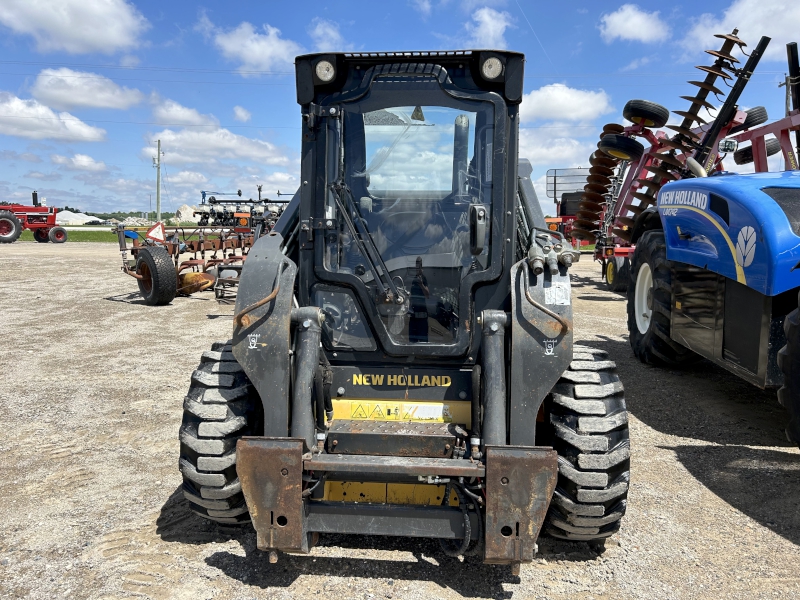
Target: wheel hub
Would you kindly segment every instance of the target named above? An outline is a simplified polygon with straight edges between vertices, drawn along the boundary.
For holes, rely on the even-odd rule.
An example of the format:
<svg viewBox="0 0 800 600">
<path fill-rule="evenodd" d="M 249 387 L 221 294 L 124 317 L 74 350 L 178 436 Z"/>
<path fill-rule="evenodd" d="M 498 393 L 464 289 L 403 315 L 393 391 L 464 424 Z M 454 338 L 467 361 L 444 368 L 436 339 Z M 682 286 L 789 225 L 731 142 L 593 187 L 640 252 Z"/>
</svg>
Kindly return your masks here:
<svg viewBox="0 0 800 600">
<path fill-rule="evenodd" d="M 634 300 L 634 312 L 637 328 L 642 335 L 646 334 L 649 330 L 652 318 L 653 306 L 653 278 L 651 269 L 648 263 L 643 263 L 640 268 L 636 278 Z"/>
<path fill-rule="evenodd" d="M 9 219 L 0 219 L 0 236 L 6 236 L 10 234 L 13 230 L 13 225 Z"/>
</svg>

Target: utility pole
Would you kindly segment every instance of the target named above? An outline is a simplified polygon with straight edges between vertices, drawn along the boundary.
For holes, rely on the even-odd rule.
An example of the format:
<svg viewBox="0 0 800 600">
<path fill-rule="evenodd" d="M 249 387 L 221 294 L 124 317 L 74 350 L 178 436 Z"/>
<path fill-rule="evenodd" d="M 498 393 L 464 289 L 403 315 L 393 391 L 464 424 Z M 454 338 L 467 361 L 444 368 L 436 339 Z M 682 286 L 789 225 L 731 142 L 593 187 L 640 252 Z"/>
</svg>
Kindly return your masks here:
<svg viewBox="0 0 800 600">
<path fill-rule="evenodd" d="M 161 222 L 161 157 L 162 155 L 160 138 L 157 142 L 157 157 L 153 158 L 153 163 L 157 170 L 157 178 L 156 201 L 156 222 Z"/>
</svg>

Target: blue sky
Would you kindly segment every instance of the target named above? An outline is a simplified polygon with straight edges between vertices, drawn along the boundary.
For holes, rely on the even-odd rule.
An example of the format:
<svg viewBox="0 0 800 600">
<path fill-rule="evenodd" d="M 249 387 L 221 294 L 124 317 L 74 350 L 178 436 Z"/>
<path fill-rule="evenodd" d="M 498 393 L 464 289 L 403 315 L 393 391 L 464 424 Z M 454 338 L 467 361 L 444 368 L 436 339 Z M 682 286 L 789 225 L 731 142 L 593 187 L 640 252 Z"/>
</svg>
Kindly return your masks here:
<svg viewBox="0 0 800 600">
<path fill-rule="evenodd" d="M 585 166 L 604 122 L 622 122 L 621 111 L 628 98 L 645 98 L 684 111 L 689 104 L 679 96 L 695 93 L 685 80 L 702 78 L 693 66 L 713 62 L 702 50 L 720 47 L 713 35 L 737 28 L 751 49 L 762 34 L 773 37 L 770 49 L 740 101 L 743 106 L 765 105 L 772 120 L 784 116 L 784 91 L 777 87 L 786 69 L 785 43 L 800 40 L 800 1 L 730 0 L 695 3 L 585 1 L 581 2 L 415 0 L 311 2 L 169 2 L 110 0 L 1 0 L 0 17 L 0 199 L 27 203 L 34 188 L 54 206 L 67 204 L 87 211 L 148 210 L 150 195 L 155 203 L 155 139 L 162 139 L 164 169 L 162 198 L 164 211 L 199 201 L 199 189 L 227 191 L 239 189 L 253 197 L 257 183 L 269 194 L 295 191 L 299 169 L 300 119 L 294 93 L 293 56 L 319 50 L 423 50 L 488 47 L 512 49 L 526 54 L 525 98 L 521 111 L 521 154 L 532 161 L 539 191 L 547 168 Z M 547 209 L 549 201 L 540 192 L 540 200 Z"/>
</svg>

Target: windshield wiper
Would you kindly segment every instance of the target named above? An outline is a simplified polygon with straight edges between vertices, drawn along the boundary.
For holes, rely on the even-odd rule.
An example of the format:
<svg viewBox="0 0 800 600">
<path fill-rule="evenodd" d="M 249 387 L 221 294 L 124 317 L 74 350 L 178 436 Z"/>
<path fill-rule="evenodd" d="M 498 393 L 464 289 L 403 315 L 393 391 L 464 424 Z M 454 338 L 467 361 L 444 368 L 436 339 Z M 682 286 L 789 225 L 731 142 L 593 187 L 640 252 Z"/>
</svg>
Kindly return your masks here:
<svg viewBox="0 0 800 600">
<path fill-rule="evenodd" d="M 387 304 L 392 303 L 402 304 L 405 300 L 404 296 L 400 293 L 392 279 L 388 269 L 375 245 L 371 235 L 363 223 L 363 218 L 356 207 L 349 187 L 344 184 L 338 182 L 329 185 L 336 198 L 337 206 L 361 253 L 364 258 L 377 286 L 380 301 Z M 349 207 L 345 208 L 342 202 L 343 190 Z M 350 211 L 357 216 L 355 224 L 350 215 Z"/>
</svg>

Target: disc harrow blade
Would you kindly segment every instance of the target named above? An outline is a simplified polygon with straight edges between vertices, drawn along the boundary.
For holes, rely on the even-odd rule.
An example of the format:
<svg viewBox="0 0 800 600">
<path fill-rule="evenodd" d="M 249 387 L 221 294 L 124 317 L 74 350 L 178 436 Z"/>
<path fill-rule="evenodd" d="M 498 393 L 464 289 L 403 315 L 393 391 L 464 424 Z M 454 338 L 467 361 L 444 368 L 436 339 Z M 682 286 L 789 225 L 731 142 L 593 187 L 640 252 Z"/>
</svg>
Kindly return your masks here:
<svg viewBox="0 0 800 600">
<path fill-rule="evenodd" d="M 571 232 L 572 237 L 583 240 L 594 240 L 596 237 L 596 235 L 590 231 L 584 229 L 578 228 L 573 228 Z"/>
<path fill-rule="evenodd" d="M 623 230 L 619 228 L 614 228 L 611 233 L 629 242 L 631 241 L 631 232 Z"/>
<path fill-rule="evenodd" d="M 688 81 L 688 83 L 715 94 L 715 95 L 720 96 L 724 95 L 724 92 L 715 87 L 713 84 L 700 81 Z"/>
<path fill-rule="evenodd" d="M 598 155 L 598 152 L 595 152 L 589 159 L 590 164 L 594 167 L 597 166 L 612 169 L 616 166 L 617 163 L 618 162 L 604 154 Z"/>
<path fill-rule="evenodd" d="M 692 103 L 706 108 L 710 110 L 716 110 L 716 107 L 710 103 L 706 100 L 698 97 L 686 96 L 680 96 L 680 98 L 684 99 Z"/>
<path fill-rule="evenodd" d="M 742 47 L 746 47 L 748 45 L 736 36 L 732 34 L 714 34 L 714 37 L 725 40 L 730 41 Z"/>
<path fill-rule="evenodd" d="M 591 175 L 598 175 L 607 177 L 611 177 L 614 173 L 614 169 L 605 166 L 595 165 L 590 168 L 589 173 Z"/>
<path fill-rule="evenodd" d="M 616 222 L 628 227 L 632 227 L 635 223 L 634 219 L 627 217 L 616 217 Z"/>
<path fill-rule="evenodd" d="M 688 111 L 672 111 L 673 113 L 682 117 L 701 124 L 705 124 L 708 122 L 697 115 Z"/>
<path fill-rule="evenodd" d="M 608 192 L 607 186 L 591 183 L 584 185 L 584 192 L 588 192 L 602 195 Z"/>
<path fill-rule="evenodd" d="M 654 196 L 644 193 L 640 192 L 634 192 L 632 195 L 641 202 L 641 206 L 646 206 L 655 204 L 656 200 Z"/>
<path fill-rule="evenodd" d="M 684 164 L 674 156 L 675 155 L 671 154 L 662 154 L 658 155 L 658 160 L 665 164 L 678 168 L 683 168 Z"/>
<path fill-rule="evenodd" d="M 607 177 L 600 175 L 591 175 L 591 174 L 587 176 L 587 183 L 599 185 L 608 187 L 611 183 L 611 180 Z"/>
<path fill-rule="evenodd" d="M 644 186 L 652 189 L 657 190 L 661 188 L 662 184 L 652 179 L 640 179 L 642 178 L 634 180 L 641 185 L 639 186 Z"/>
<path fill-rule="evenodd" d="M 682 126 L 672 125 L 667 125 L 667 129 L 668 128 L 692 139 L 700 140 L 700 136 L 691 130 L 687 128 Z"/>
<path fill-rule="evenodd" d="M 724 53 L 720 51 L 712 50 L 705 50 L 706 53 L 718 58 L 728 61 L 732 63 L 739 63 L 740 61 L 732 55 Z"/>
<path fill-rule="evenodd" d="M 666 179 L 669 181 L 673 181 L 677 179 L 675 175 L 664 169 L 652 165 L 644 166 L 644 169 L 652 173 L 655 178 L 659 178 Z"/>
</svg>

